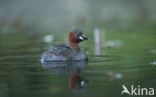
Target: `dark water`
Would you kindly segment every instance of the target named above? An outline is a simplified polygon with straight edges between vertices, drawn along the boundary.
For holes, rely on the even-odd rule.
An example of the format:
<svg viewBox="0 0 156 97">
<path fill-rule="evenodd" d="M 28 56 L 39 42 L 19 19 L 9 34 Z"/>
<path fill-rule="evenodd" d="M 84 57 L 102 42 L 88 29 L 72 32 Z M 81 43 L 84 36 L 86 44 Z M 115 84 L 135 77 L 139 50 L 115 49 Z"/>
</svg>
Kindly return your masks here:
<svg viewBox="0 0 156 97">
<path fill-rule="evenodd" d="M 133 33 L 117 32 L 116 33 L 112 32 L 106 34 L 106 40 L 120 40 L 123 45 L 111 47 L 103 47 L 101 50 L 101 55 L 99 56 L 94 55 L 94 47 L 92 35 L 88 35 L 92 38 L 86 42 L 82 43 L 81 47 L 86 51 L 89 57 L 88 63 L 79 62 L 75 63 L 51 63 L 41 64 L 40 60 L 40 56 L 42 52 L 46 50 L 53 45 L 64 43 L 63 39 L 65 39 L 66 35 L 62 36 L 57 35 L 59 37 L 63 37 L 51 43 L 45 43 L 43 40 L 44 35 L 42 34 L 33 35 L 28 33 L 0 33 L 0 97 L 121 97 L 121 91 L 123 90 L 122 85 L 125 85 L 129 90 L 131 85 L 134 85 L 136 88 L 139 84 L 143 88 L 152 88 L 156 89 L 156 44 L 155 31 L 148 30 L 143 32 L 133 31 L 131 32 Z M 130 96 L 132 95 L 124 94 L 124 96 Z M 90 45 L 85 46 L 89 43 Z M 76 81 L 72 83 L 71 81 Z"/>
</svg>

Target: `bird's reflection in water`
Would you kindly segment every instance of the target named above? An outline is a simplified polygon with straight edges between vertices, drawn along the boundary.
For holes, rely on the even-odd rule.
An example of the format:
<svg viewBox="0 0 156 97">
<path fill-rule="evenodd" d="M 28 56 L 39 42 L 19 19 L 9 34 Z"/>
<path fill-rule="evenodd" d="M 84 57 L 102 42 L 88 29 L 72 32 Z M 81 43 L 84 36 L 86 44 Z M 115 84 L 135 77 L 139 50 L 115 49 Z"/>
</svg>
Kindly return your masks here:
<svg viewBox="0 0 156 97">
<path fill-rule="evenodd" d="M 55 74 L 68 74 L 69 76 L 69 86 L 72 90 L 77 91 L 84 91 L 87 86 L 89 85 L 89 81 L 83 78 L 82 79 L 82 75 L 81 77 L 80 74 L 84 68 L 87 63 L 86 61 L 66 62 L 51 62 L 47 61 L 49 62 L 42 62 L 42 66 L 47 69 L 51 71 Z"/>
<path fill-rule="evenodd" d="M 69 84 L 70 88 L 71 88 L 76 91 L 80 91 L 83 90 L 88 86 L 89 82 L 90 81 L 86 80 L 83 78 L 78 74 L 72 74 L 70 75 Z"/>
</svg>

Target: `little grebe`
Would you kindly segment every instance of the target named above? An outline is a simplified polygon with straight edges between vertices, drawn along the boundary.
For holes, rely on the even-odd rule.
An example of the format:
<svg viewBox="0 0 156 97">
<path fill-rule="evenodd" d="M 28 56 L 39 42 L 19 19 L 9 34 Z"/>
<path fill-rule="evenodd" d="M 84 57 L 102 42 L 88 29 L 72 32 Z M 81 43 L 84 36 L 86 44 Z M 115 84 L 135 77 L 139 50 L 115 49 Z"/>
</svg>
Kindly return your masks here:
<svg viewBox="0 0 156 97">
<path fill-rule="evenodd" d="M 85 36 L 83 31 L 79 28 L 76 28 L 74 29 L 70 32 L 69 33 L 68 39 L 70 47 L 65 45 L 60 45 L 54 46 L 54 47 L 49 49 L 49 50 L 44 52 L 41 57 L 41 61 L 43 62 L 44 61 L 72 61 L 77 60 L 75 61 L 87 60 L 87 56 L 86 55 L 80 48 L 78 44 L 84 40 L 88 40 L 89 39 Z"/>
</svg>

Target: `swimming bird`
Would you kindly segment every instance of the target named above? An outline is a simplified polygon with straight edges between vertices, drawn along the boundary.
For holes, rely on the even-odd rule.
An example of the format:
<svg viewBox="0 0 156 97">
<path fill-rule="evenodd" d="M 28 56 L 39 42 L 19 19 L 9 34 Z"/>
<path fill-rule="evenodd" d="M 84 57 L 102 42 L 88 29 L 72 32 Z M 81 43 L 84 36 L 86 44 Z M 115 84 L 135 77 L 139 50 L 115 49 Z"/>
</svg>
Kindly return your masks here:
<svg viewBox="0 0 156 97">
<path fill-rule="evenodd" d="M 68 37 L 68 41 L 70 46 L 62 45 L 57 45 L 52 48 L 51 48 L 43 53 L 41 57 L 41 61 L 80 61 L 85 60 L 86 62 L 87 58 L 87 55 L 83 52 L 84 51 L 80 49 L 79 44 L 81 42 L 85 40 L 87 40 L 89 39 L 85 36 L 84 31 L 79 28 L 76 28 L 72 29 L 69 33 Z"/>
</svg>

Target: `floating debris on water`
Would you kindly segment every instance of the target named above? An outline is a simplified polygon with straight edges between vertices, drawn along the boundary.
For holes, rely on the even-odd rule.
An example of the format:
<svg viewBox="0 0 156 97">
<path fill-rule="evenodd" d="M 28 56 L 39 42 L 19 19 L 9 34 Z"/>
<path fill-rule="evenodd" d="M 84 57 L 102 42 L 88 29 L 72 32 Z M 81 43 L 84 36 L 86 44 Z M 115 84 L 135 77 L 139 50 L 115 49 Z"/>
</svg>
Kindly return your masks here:
<svg viewBox="0 0 156 97">
<path fill-rule="evenodd" d="M 106 41 L 103 46 L 105 48 L 119 48 L 125 44 L 120 40 L 112 40 L 110 41 Z"/>
<path fill-rule="evenodd" d="M 116 73 L 115 76 L 116 79 L 118 79 L 122 78 L 122 74 L 120 73 Z"/>
<path fill-rule="evenodd" d="M 154 61 L 149 64 L 152 64 L 154 66 L 156 66 L 156 61 Z"/>
<path fill-rule="evenodd" d="M 107 72 L 107 76 L 108 76 L 110 80 L 120 79 L 124 76 L 120 73 L 108 72 Z"/>
<path fill-rule="evenodd" d="M 45 35 L 43 39 L 44 42 L 49 43 L 53 41 L 54 40 L 53 35 L 49 34 L 50 35 Z"/>
<path fill-rule="evenodd" d="M 156 50 L 154 49 L 149 51 L 150 53 L 155 55 L 156 54 Z"/>
</svg>

